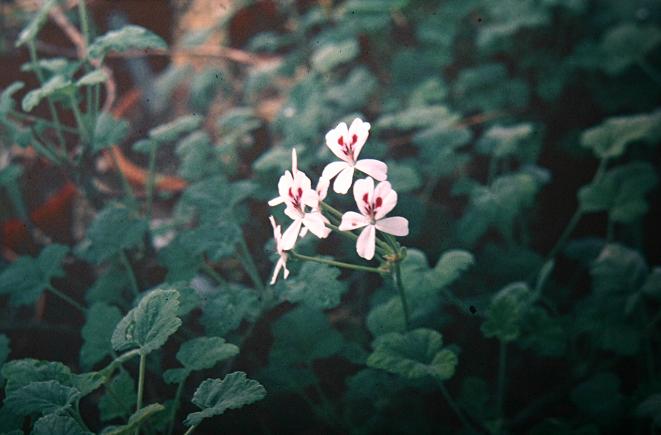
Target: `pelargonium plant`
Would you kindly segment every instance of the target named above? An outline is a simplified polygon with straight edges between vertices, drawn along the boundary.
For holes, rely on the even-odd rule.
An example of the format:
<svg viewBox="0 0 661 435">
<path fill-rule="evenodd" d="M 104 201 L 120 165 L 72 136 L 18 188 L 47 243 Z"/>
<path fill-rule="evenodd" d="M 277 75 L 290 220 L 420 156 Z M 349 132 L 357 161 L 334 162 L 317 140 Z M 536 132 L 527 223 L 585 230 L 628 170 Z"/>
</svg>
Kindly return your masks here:
<svg viewBox="0 0 661 435">
<path fill-rule="evenodd" d="M 270 284 L 275 284 L 281 269 L 285 280 L 289 274 L 286 264 L 290 254 L 294 259 L 321 263 L 348 269 L 360 270 L 385 275 L 391 274 L 400 296 L 407 326 L 409 322 L 408 306 L 401 278 L 400 263 L 405 257 L 406 251 L 393 236 L 403 237 L 409 234 L 408 221 L 405 217 L 385 217 L 396 207 L 398 198 L 387 179 L 387 164 L 375 159 L 357 159 L 369 136 L 370 124 L 356 117 L 349 127 L 343 121 L 325 135 L 326 146 L 341 160 L 329 163 L 324 169 L 315 189 L 311 188 L 311 180 L 305 173 L 299 170 L 296 151 L 292 148 L 292 169 L 285 171 L 278 181 L 279 196 L 269 201 L 270 207 L 285 204 L 284 214 L 293 220 L 283 234 L 273 215 L 269 217 L 273 229 L 276 248 L 279 255 Z M 373 260 L 375 255 L 380 264 L 376 267 L 299 254 L 294 248 L 298 239 L 305 236 L 308 232 L 321 239 L 326 239 L 332 232 L 356 241 L 356 254 L 365 260 Z M 347 194 L 353 184 L 353 195 L 359 212 L 351 211 L 342 212 L 327 202 L 328 187 L 334 177 L 333 191 L 341 195 Z M 362 172 L 367 176 L 353 181 L 355 170 Z M 375 185 L 375 179 L 380 182 Z"/>
</svg>

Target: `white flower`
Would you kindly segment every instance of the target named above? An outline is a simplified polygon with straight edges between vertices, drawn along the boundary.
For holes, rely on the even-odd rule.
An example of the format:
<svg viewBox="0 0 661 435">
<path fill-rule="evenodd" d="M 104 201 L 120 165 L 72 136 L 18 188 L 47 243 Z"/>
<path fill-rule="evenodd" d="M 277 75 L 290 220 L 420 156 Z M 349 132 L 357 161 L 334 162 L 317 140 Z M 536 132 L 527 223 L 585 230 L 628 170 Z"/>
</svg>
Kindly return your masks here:
<svg viewBox="0 0 661 435">
<path fill-rule="evenodd" d="M 357 160 L 360 152 L 366 141 L 369 134 L 370 124 L 356 117 L 349 128 L 343 121 L 334 129 L 328 132 L 325 137 L 326 144 L 335 155 L 343 161 L 329 163 L 323 170 L 322 177 L 329 180 L 337 176 L 333 186 L 334 191 L 341 194 L 347 193 L 353 181 L 354 169 L 357 169 L 379 181 L 384 181 L 387 177 L 387 165 L 380 161 L 372 159 Z"/>
<path fill-rule="evenodd" d="M 285 249 L 283 248 L 282 243 L 281 226 L 276 224 L 275 219 L 271 215 L 269 219 L 273 228 L 273 233 L 275 241 L 277 251 L 280 257 L 276 263 L 271 282 L 270 283 L 271 285 L 275 284 L 278 275 L 281 269 L 283 269 L 283 278 L 287 279 L 289 272 L 286 266 L 288 255 Z"/>
<path fill-rule="evenodd" d="M 408 236 L 408 220 L 402 217 L 384 217 L 397 205 L 397 194 L 391 187 L 390 183 L 386 181 L 380 182 L 375 189 L 373 179 L 368 177 L 355 182 L 353 192 L 358 208 L 361 213 L 351 212 L 344 213 L 339 229 L 345 231 L 365 227 L 358 238 L 356 248 L 358 255 L 368 260 L 374 257 L 377 230 L 396 236 Z"/>
<path fill-rule="evenodd" d="M 286 205 L 285 214 L 294 221 L 282 235 L 282 246 L 285 251 L 293 248 L 300 233 L 304 233 L 308 230 L 320 238 L 326 238 L 331 230 L 325 226 L 327 221 L 318 210 L 319 197 L 315 190 L 311 189 L 311 181 L 302 171 L 297 170 L 297 157 L 295 149 L 292 149 L 292 172 L 287 170 L 278 183 L 279 196 L 269 201 L 269 205 L 273 206 L 284 203 Z M 311 208 L 311 211 L 306 211 L 306 206 Z M 303 226 L 306 231 L 301 231 Z"/>
</svg>

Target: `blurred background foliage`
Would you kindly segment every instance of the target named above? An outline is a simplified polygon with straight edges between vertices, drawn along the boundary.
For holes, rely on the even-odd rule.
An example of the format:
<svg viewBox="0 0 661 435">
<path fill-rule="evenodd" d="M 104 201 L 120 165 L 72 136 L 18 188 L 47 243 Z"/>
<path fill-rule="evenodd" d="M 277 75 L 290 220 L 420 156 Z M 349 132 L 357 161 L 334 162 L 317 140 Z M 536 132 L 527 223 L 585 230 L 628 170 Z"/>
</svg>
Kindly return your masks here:
<svg viewBox="0 0 661 435">
<path fill-rule="evenodd" d="M 88 1 L 95 36 L 131 23 L 155 32 L 97 44 L 89 56 L 103 60 L 112 76 L 84 76 L 65 25 L 45 15 L 36 45 L 50 88 L 29 75 L 27 51 L 14 48 L 14 41 L 36 10 L 32 1 L 1 1 L 0 190 L 3 252 L 0 279 L 3 302 L 0 358 L 32 357 L 65 362 L 76 371 L 91 370 L 111 355 L 108 333 L 132 305 L 131 293 L 162 285 L 176 288 L 188 328 L 179 341 L 191 334 L 224 337 L 242 351 L 213 374 L 239 367 L 266 386 L 267 399 L 197 429 L 209 433 L 468 433 L 443 397 L 449 390 L 466 418 L 481 433 L 581 434 L 654 433 L 661 423 L 660 332 L 661 264 L 658 145 L 661 138 L 661 3 L 654 0 L 493 0 L 105 1 Z M 411 233 L 402 243 L 409 248 L 403 271 L 415 327 L 441 331 L 446 347 L 428 330 L 413 339 L 405 332 L 401 302 L 387 280 L 313 264 L 294 265 L 290 280 L 265 287 L 275 257 L 266 201 L 276 195 L 277 177 L 290 166 L 290 148 L 297 148 L 301 168 L 316 176 L 333 157 L 322 141 L 327 130 L 357 115 L 373 124 L 365 155 L 388 162 L 389 179 L 399 194 L 398 214 L 409 218 Z M 57 143 L 53 129 L 17 109 L 48 118 L 47 97 L 65 108 L 73 108 L 66 95 L 102 83 L 101 100 L 113 103 L 95 117 L 90 141 L 65 140 L 59 151 L 76 164 L 67 165 L 34 143 Z M 459 355 L 450 372 L 420 378 L 418 372 L 389 370 L 390 351 L 402 344 L 392 337 L 410 337 L 401 353 L 431 369 L 439 351 Z M 305 239 L 304 250 L 355 260 L 354 244 L 335 238 L 324 241 Z M 128 415 L 96 394 L 83 409 L 86 419 L 107 423 Z M 172 343 L 149 361 L 152 380 L 176 364 Z M 84 317 L 42 291 L 52 285 L 91 309 Z M 132 366 L 111 381 L 127 397 L 135 397 Z M 71 26 L 80 26 L 73 2 L 57 1 Z M 152 383 L 152 397 L 172 397 L 174 387 Z M 63 110 L 61 123 L 76 126 L 72 110 Z M 337 198 L 337 209 L 352 209 L 352 198 Z M 155 417 L 150 430 L 161 431 L 164 424 Z M 439 391 L 434 378 L 448 388 Z"/>
</svg>

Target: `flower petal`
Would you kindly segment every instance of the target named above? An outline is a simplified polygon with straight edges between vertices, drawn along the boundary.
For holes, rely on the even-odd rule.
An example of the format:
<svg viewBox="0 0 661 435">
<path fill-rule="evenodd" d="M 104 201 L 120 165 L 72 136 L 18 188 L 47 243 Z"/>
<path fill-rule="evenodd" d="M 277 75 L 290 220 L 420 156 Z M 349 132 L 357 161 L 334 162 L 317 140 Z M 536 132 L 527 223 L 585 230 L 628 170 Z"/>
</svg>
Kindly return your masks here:
<svg viewBox="0 0 661 435">
<path fill-rule="evenodd" d="M 272 278 L 270 282 L 270 285 L 274 285 L 276 282 L 278 274 L 280 270 L 283 266 L 282 262 L 279 259 L 276 263 L 273 273 Z"/>
<path fill-rule="evenodd" d="M 297 158 L 296 149 L 294 148 L 292 148 L 292 173 L 295 176 L 298 171 L 297 166 Z"/>
<path fill-rule="evenodd" d="M 303 194 L 301 200 L 303 204 L 313 208 L 318 208 L 319 204 L 319 197 L 316 191 L 311 189 L 303 190 Z"/>
<path fill-rule="evenodd" d="M 342 194 L 346 194 L 350 188 L 353 180 L 354 171 L 353 167 L 348 166 L 341 171 L 335 180 L 333 188 L 336 193 Z"/>
<path fill-rule="evenodd" d="M 355 200 L 358 207 L 360 211 L 363 215 L 368 216 L 369 214 L 367 207 L 371 205 L 374 189 L 374 182 L 372 178 L 368 177 L 367 178 L 356 180 L 353 191 Z"/>
<path fill-rule="evenodd" d="M 353 156 L 354 159 L 357 159 L 369 135 L 369 131 L 371 126 L 370 123 L 362 121 L 360 118 L 355 118 L 352 123 L 350 127 L 348 132 L 349 138 L 353 138 L 353 135 L 356 135 L 356 141 L 353 148 L 354 149 Z"/>
<path fill-rule="evenodd" d="M 285 201 L 288 197 L 288 192 L 294 183 L 294 179 L 292 175 L 288 169 L 283 176 L 281 176 L 278 182 L 278 192 L 280 196 Z"/>
<path fill-rule="evenodd" d="M 303 219 L 299 218 L 300 219 L 295 219 L 285 232 L 282 237 L 282 250 L 289 250 L 293 248 L 295 244 L 299 234 L 302 225 Z"/>
<path fill-rule="evenodd" d="M 275 206 L 283 203 L 286 201 L 280 196 L 277 197 L 272 199 L 268 201 L 268 205 L 271 206 Z"/>
<path fill-rule="evenodd" d="M 398 196 L 396 192 L 391 187 L 390 182 L 384 181 L 378 184 L 375 189 L 374 195 L 375 215 L 375 219 L 380 219 L 390 212 L 397 204 Z M 379 200 L 376 198 L 382 198 Z"/>
<path fill-rule="evenodd" d="M 373 159 L 363 159 L 355 162 L 355 168 L 372 177 L 378 181 L 383 181 L 387 179 L 387 165 L 383 162 Z"/>
<path fill-rule="evenodd" d="M 330 183 L 330 179 L 326 178 L 322 175 L 317 184 L 316 190 L 318 197 L 319 201 L 323 201 L 326 198 L 328 190 Z"/>
<path fill-rule="evenodd" d="M 361 214 L 354 212 L 350 211 L 343 214 L 341 224 L 340 222 L 339 229 L 345 231 L 353 230 L 359 228 L 361 228 L 369 224 L 370 222 L 369 218 Z"/>
<path fill-rule="evenodd" d="M 391 218 L 386 218 L 376 221 L 376 228 L 381 231 L 395 236 L 404 236 L 408 235 L 409 231 L 408 224 L 408 219 L 401 217 L 389 217 Z"/>
<path fill-rule="evenodd" d="M 341 161 L 340 162 L 336 161 L 328 164 L 324 169 L 321 177 L 330 180 L 336 176 L 339 172 L 348 167 L 349 167 L 348 163 Z"/>
<path fill-rule="evenodd" d="M 356 250 L 359 256 L 368 260 L 370 260 L 373 258 L 375 250 L 375 225 L 367 225 L 362 231 L 357 240 Z"/>
<path fill-rule="evenodd" d="M 343 142 L 348 135 L 348 129 L 346 123 L 341 122 L 337 127 L 331 130 L 326 134 L 325 138 L 326 144 L 328 147 L 337 157 L 346 162 L 350 161 L 349 157 L 344 154 L 342 147 L 339 143 L 339 140 L 341 137 Z"/>
<path fill-rule="evenodd" d="M 308 230 L 320 238 L 326 238 L 330 233 L 330 229 L 326 227 L 325 222 L 323 215 L 319 212 L 312 212 L 306 214 L 303 219 L 303 223 Z"/>
</svg>

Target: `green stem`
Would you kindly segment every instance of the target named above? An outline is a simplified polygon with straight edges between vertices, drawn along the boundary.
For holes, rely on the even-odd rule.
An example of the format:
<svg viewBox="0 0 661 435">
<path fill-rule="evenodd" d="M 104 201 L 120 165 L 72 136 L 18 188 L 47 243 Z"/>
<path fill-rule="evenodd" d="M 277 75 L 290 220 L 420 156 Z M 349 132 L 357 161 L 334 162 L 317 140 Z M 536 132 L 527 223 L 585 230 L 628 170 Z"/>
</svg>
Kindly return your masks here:
<svg viewBox="0 0 661 435">
<path fill-rule="evenodd" d="M 50 96 L 48 96 L 47 101 L 52 120 L 56 127 L 55 130 L 61 147 L 64 147 L 65 143 L 64 137 L 62 131 L 60 127 L 61 123 L 53 102 Z M 41 86 L 45 83 L 45 79 L 41 70 L 41 68 L 38 64 L 38 59 L 36 51 L 36 47 L 34 41 L 30 41 L 28 44 L 29 53 L 32 64 Z"/>
<path fill-rule="evenodd" d="M 89 43 L 89 35 L 90 37 L 89 28 L 89 23 L 85 0 L 78 0 L 78 9 L 81 26 L 82 35 L 84 40 L 85 46 L 86 50 Z M 85 53 L 85 57 L 88 55 Z"/>
<path fill-rule="evenodd" d="M 116 171 L 119 175 L 120 181 L 125 194 L 129 199 L 132 204 L 135 204 L 135 196 L 132 188 L 129 182 L 119 164 L 116 157 L 114 152 L 111 149 L 109 153 L 110 154 L 112 161 Z"/>
<path fill-rule="evenodd" d="M 128 258 L 126 254 L 123 250 L 120 250 L 120 260 L 127 271 L 129 277 L 130 285 L 131 290 L 136 298 L 139 294 L 139 287 L 135 275 L 131 266 Z"/>
<path fill-rule="evenodd" d="M 85 307 L 80 304 L 67 295 L 61 292 L 55 288 L 49 285 L 45 288 L 52 293 L 68 303 L 75 308 L 81 312 L 81 313 L 86 314 L 87 311 Z"/>
<path fill-rule="evenodd" d="M 58 127 L 64 131 L 71 133 L 76 133 L 79 131 L 75 128 L 65 125 L 61 124 L 59 125 L 52 121 L 47 119 L 36 116 L 23 113 L 12 110 L 10 110 L 8 114 L 12 117 L 18 118 L 25 121 L 38 122 L 42 123 L 52 128 L 56 128 Z"/>
<path fill-rule="evenodd" d="M 80 136 L 85 145 L 89 145 L 89 137 L 87 129 L 82 115 L 78 106 L 77 102 L 73 93 L 69 93 L 69 98 L 77 125 Z"/>
<path fill-rule="evenodd" d="M 328 211 L 341 221 L 343 214 L 338 210 L 323 201 L 318 202 L 323 210 L 324 209 Z"/>
<path fill-rule="evenodd" d="M 642 56 L 637 62 L 640 67 L 658 86 L 661 86 L 661 76 L 652 65 L 650 65 Z"/>
<path fill-rule="evenodd" d="M 89 428 L 85 423 L 80 414 L 79 407 L 79 401 L 76 401 L 75 408 L 75 410 L 70 408 L 69 409 L 69 413 L 83 430 L 87 432 L 91 432 Z"/>
<path fill-rule="evenodd" d="M 186 378 L 184 378 L 178 385 L 175 396 L 173 402 L 170 414 L 170 419 L 168 431 L 168 435 L 172 435 L 174 428 L 176 415 L 183 390 L 184 385 Z"/>
<path fill-rule="evenodd" d="M 143 397 L 144 391 L 144 384 L 146 361 L 146 354 L 140 352 L 139 372 L 138 387 L 136 407 L 136 412 L 142 408 Z M 139 435 L 140 428 L 135 430 L 135 435 Z"/>
<path fill-rule="evenodd" d="M 146 199 L 147 203 L 146 207 L 146 211 L 147 221 L 151 220 L 153 201 L 153 194 L 155 181 L 156 151 L 157 145 L 154 141 L 150 146 L 149 154 L 148 173 L 148 177 L 146 185 Z"/>
<path fill-rule="evenodd" d="M 376 273 L 382 275 L 384 272 L 384 270 L 378 268 L 366 266 L 359 265 L 331 260 L 319 257 L 313 257 L 305 255 L 300 254 L 292 250 L 288 252 L 295 258 L 305 261 L 311 261 L 323 264 L 354 270 Z"/>
<path fill-rule="evenodd" d="M 194 425 L 190 427 L 184 434 L 184 435 L 188 435 L 192 434 L 194 430 L 197 426 L 198 425 Z"/>
<path fill-rule="evenodd" d="M 207 274 L 213 278 L 218 284 L 222 285 L 226 285 L 227 281 L 217 272 L 208 264 L 205 261 L 202 266 L 202 268 L 206 274 Z"/>
<path fill-rule="evenodd" d="M 499 418 L 503 418 L 503 405 L 505 394 L 506 361 L 507 349 L 507 343 L 501 340 L 499 342 L 499 364 L 498 368 L 497 391 L 497 410 Z"/>
<path fill-rule="evenodd" d="M 394 266 L 393 275 L 393 280 L 398 290 L 399 296 L 402 304 L 402 308 L 404 313 L 404 317 L 406 330 L 410 329 L 410 313 L 404 286 L 401 277 L 401 272 L 400 263 L 396 262 Z"/>
<path fill-rule="evenodd" d="M 245 269 L 254 285 L 259 289 L 263 291 L 265 289 L 265 285 L 260 276 L 252 255 L 251 255 L 244 237 L 242 232 L 239 242 L 239 257 Z"/>
<path fill-rule="evenodd" d="M 472 425 L 464 415 L 456 403 L 451 396 L 443 383 L 444 382 L 439 381 L 438 383 L 442 394 L 446 401 L 465 427 L 468 430 L 473 433 L 479 433 Z"/>
</svg>

